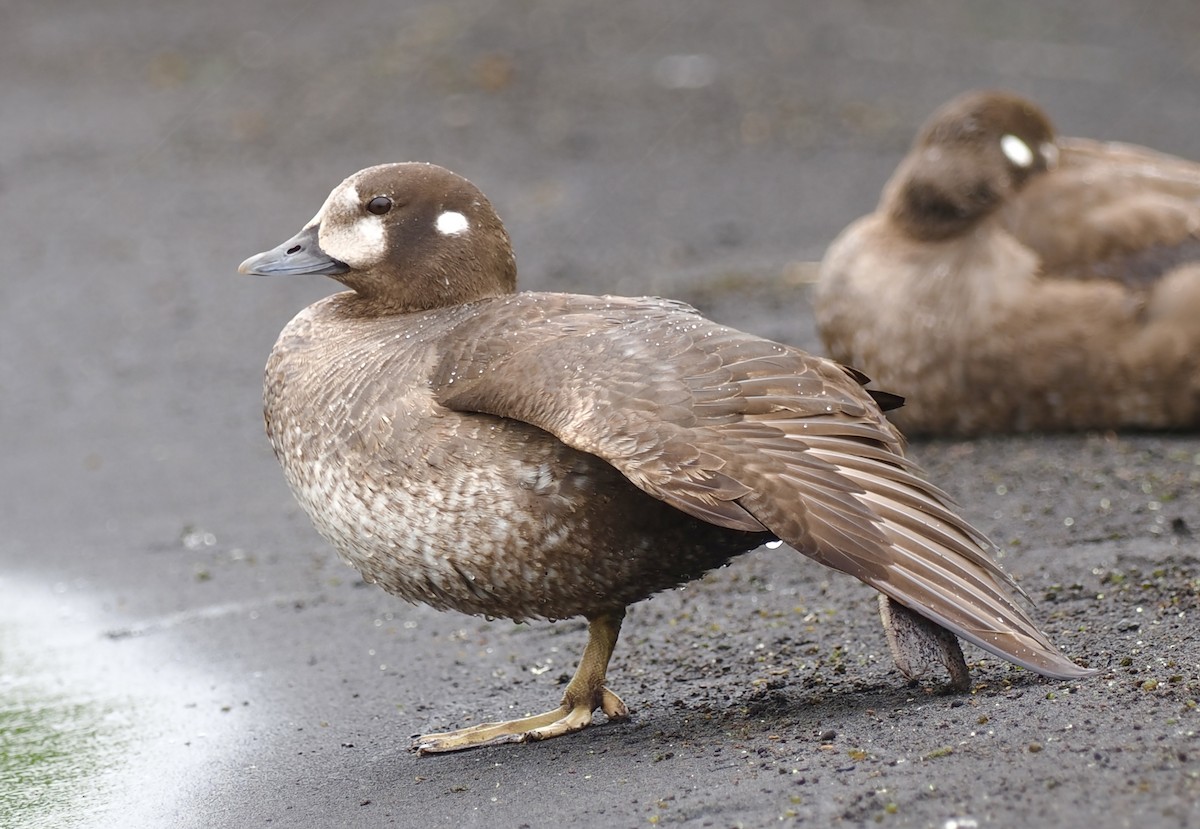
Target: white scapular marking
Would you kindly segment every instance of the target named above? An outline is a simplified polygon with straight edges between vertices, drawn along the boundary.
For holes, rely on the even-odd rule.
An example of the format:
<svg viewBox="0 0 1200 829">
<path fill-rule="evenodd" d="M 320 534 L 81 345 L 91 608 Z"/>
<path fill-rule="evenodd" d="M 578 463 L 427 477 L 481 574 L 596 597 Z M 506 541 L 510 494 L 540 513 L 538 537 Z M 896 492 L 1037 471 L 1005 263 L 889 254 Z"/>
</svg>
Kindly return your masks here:
<svg viewBox="0 0 1200 829">
<path fill-rule="evenodd" d="M 1001 139 L 1001 149 L 1010 161 L 1018 167 L 1025 168 L 1031 166 L 1034 160 L 1034 155 L 1031 149 L 1023 140 L 1012 134 L 1004 134 Z"/>
<path fill-rule="evenodd" d="M 467 218 L 461 213 L 454 211 L 447 211 L 440 214 L 436 221 L 436 229 L 444 235 L 456 235 L 467 231 L 470 227 Z"/>
</svg>

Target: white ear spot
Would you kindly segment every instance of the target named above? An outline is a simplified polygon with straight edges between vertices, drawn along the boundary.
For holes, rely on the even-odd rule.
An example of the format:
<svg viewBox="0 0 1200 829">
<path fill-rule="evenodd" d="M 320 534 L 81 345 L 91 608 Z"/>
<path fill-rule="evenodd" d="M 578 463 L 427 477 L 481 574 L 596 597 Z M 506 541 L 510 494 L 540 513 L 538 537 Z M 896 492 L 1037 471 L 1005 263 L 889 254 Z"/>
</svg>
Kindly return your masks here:
<svg viewBox="0 0 1200 829">
<path fill-rule="evenodd" d="M 435 225 L 437 230 L 444 235 L 456 235 L 466 232 L 470 226 L 468 220 L 462 213 L 455 211 L 447 211 L 440 214 L 437 219 Z"/>
<path fill-rule="evenodd" d="M 1023 140 L 1012 134 L 1004 134 L 1000 140 L 1001 148 L 1007 158 L 1017 167 L 1024 168 L 1031 166 L 1034 160 L 1034 155 L 1031 149 Z"/>
</svg>

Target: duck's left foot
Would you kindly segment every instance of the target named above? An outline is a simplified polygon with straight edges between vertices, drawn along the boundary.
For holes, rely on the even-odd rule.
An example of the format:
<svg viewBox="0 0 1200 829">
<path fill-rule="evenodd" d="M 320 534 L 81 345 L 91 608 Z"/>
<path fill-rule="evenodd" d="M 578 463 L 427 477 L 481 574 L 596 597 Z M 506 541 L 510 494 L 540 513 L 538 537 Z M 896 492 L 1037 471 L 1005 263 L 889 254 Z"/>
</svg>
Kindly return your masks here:
<svg viewBox="0 0 1200 829">
<path fill-rule="evenodd" d="M 567 703 L 543 714 L 502 722 L 490 722 L 448 732 L 423 735 L 417 738 L 413 747 L 421 754 L 444 753 L 478 747 L 546 740 L 582 730 L 592 724 L 593 712 L 597 707 L 604 711 L 610 721 L 617 721 L 629 718 L 628 709 L 616 694 L 602 686 L 598 691 L 599 701 L 587 700 L 568 707 Z"/>
<path fill-rule="evenodd" d="M 489 722 L 449 732 L 424 735 L 417 738 L 413 746 L 420 754 L 443 753 L 485 746 L 545 740 L 582 730 L 591 724 L 594 710 L 601 709 L 611 722 L 629 718 L 628 709 L 618 696 L 605 686 L 606 669 L 618 636 L 624 612 L 597 617 L 589 620 L 589 640 L 575 675 L 567 687 L 559 707 L 542 714 L 504 722 Z"/>
</svg>

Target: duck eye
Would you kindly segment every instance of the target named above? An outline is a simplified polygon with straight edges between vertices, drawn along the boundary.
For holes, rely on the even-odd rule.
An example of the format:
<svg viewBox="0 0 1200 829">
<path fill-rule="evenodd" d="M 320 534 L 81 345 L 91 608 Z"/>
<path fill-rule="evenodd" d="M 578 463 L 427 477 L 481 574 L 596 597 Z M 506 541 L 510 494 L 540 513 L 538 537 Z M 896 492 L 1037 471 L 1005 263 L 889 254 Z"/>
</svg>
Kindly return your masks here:
<svg viewBox="0 0 1200 829">
<path fill-rule="evenodd" d="M 374 215 L 382 215 L 387 213 L 391 210 L 393 203 L 391 199 L 385 196 L 377 196 L 369 201 L 366 206 L 367 210 Z"/>
</svg>

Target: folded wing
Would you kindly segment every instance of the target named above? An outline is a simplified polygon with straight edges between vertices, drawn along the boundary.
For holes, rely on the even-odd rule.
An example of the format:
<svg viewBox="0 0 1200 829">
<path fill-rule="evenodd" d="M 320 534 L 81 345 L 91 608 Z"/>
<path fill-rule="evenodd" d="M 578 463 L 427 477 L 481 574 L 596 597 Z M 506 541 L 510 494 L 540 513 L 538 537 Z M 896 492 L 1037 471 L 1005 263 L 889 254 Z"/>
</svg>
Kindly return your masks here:
<svg viewBox="0 0 1200 829">
<path fill-rule="evenodd" d="M 992 560 L 990 543 L 951 510 L 946 495 L 922 479 L 903 453 L 903 439 L 882 415 L 857 375 L 830 361 L 707 321 L 687 305 L 654 298 L 635 299 L 520 293 L 495 304 L 484 303 L 446 342 L 457 344 L 445 354 L 433 377 L 434 392 L 446 407 L 518 419 L 542 428 L 572 447 L 604 458 L 644 491 L 704 521 L 735 529 L 771 532 L 819 562 L 851 574 L 899 602 L 999 656 L 1048 676 L 1069 677 L 1089 673 L 1073 664 L 1043 636 L 1014 597 L 1020 590 Z M 495 378 L 525 377 L 520 389 Z"/>
<path fill-rule="evenodd" d="M 1200 164 L 1132 145 L 1066 138 L 1059 140 L 1059 160 L 1056 168 L 1036 178 L 1006 206 L 1003 221 L 1013 234 L 1039 256 L 1044 272 L 1059 278 L 1115 280 L 1134 290 L 1148 289 L 1177 267 L 1200 262 Z"/>
</svg>

